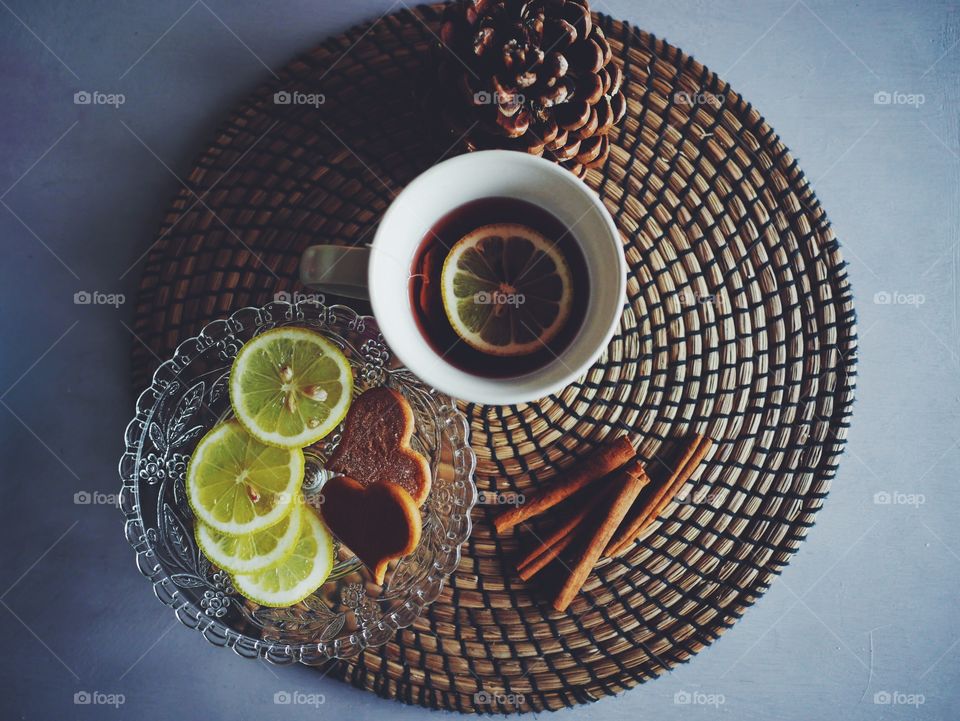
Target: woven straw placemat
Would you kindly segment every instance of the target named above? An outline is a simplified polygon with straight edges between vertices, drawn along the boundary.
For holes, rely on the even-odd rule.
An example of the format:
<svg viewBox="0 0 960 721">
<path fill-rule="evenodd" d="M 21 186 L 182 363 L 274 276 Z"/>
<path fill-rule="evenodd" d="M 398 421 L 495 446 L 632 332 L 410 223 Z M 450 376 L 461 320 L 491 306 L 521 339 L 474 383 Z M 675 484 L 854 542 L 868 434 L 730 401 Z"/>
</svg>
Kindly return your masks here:
<svg viewBox="0 0 960 721">
<path fill-rule="evenodd" d="M 826 495 L 846 436 L 853 393 L 856 339 L 852 297 L 835 236 L 801 170 L 761 115 L 712 73 L 680 50 L 628 24 L 597 16 L 624 68 L 628 115 L 613 135 L 609 162 L 585 178 L 612 211 L 623 235 L 629 268 L 628 301 L 619 330 L 600 361 L 580 380 L 553 397 L 521 407 L 462 406 L 471 420 L 480 492 L 523 493 L 553 478 L 609 435 L 628 431 L 640 437 L 640 453 L 652 463 L 671 440 L 692 432 L 706 432 L 718 442 L 688 489 L 687 503 L 673 503 L 653 532 L 622 557 L 599 566 L 567 614 L 553 613 L 535 585 L 521 583 L 511 568 L 519 541 L 492 534 L 493 504 L 479 505 L 460 568 L 425 615 L 385 646 L 329 669 L 330 674 L 385 696 L 436 708 L 503 712 L 560 708 L 622 691 L 684 662 L 728 628 L 758 599 L 798 548 Z M 146 261 L 135 317 L 134 380 L 138 390 L 179 341 L 238 307 L 268 303 L 278 291 L 295 291 L 299 254 L 312 242 L 366 243 L 392 197 L 418 173 L 440 159 L 446 150 L 426 133 L 416 87 L 426 71 L 438 24 L 437 8 L 423 7 L 390 15 L 329 40 L 282 71 L 280 81 L 261 88 L 226 121 L 176 197 Z M 278 90 L 323 94 L 323 105 L 275 103 Z"/>
</svg>

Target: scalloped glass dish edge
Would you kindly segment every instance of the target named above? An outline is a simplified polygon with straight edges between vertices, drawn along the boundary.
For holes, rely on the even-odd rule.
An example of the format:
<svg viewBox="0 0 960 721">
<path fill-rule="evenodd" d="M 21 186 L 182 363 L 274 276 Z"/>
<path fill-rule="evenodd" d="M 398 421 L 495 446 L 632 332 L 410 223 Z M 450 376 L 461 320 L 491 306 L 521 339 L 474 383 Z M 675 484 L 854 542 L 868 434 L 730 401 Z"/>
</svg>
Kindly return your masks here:
<svg viewBox="0 0 960 721">
<path fill-rule="evenodd" d="M 306 299 L 291 303 L 278 300 L 260 307 L 244 307 L 225 318 L 208 323 L 199 334 L 179 343 L 172 357 L 156 368 L 149 386 L 137 398 L 135 415 L 125 429 L 125 450 L 118 467 L 122 483 L 119 506 L 125 518 L 125 536 L 135 552 L 138 570 L 151 581 L 155 595 L 174 611 L 181 624 L 199 631 L 212 645 L 231 648 L 239 655 L 280 664 L 296 662 L 315 666 L 330 660 L 353 658 L 365 649 L 385 644 L 397 631 L 412 624 L 439 595 L 446 580 L 459 564 L 462 545 L 472 532 L 471 511 L 478 499 L 474 478 L 476 456 L 469 444 L 469 423 L 450 398 L 430 388 L 427 392 L 440 403 L 440 430 L 454 455 L 452 483 L 465 492 L 458 502 L 454 495 L 450 508 L 455 527 L 440 546 L 442 553 L 433 559 L 427 572 L 409 589 L 402 605 L 376 619 L 370 627 L 333 640 L 292 643 L 265 639 L 238 631 L 220 620 L 220 616 L 187 595 L 171 577 L 172 573 L 160 562 L 156 533 L 149 533 L 140 498 L 143 463 L 150 461 L 142 456 L 142 446 L 152 418 L 171 383 L 176 382 L 196 358 L 215 347 L 225 355 L 236 352 L 235 333 L 280 324 L 306 324 L 337 325 L 364 332 L 380 344 L 383 363 L 390 357 L 374 318 L 360 315 L 346 305 L 326 305 L 323 300 Z"/>
</svg>

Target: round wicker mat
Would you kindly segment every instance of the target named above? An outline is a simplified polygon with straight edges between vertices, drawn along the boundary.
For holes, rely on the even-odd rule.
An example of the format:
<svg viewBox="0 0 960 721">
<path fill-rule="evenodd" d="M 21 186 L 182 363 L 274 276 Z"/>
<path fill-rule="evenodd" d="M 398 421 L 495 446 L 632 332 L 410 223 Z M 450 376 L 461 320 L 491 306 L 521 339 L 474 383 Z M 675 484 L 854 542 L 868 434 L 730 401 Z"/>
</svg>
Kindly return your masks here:
<svg viewBox="0 0 960 721">
<path fill-rule="evenodd" d="M 580 380 L 556 396 L 522 407 L 463 406 L 472 421 L 472 443 L 479 457 L 477 485 L 489 501 L 474 512 L 475 529 L 455 575 L 425 616 L 387 645 L 329 669 L 331 675 L 408 703 L 470 712 L 556 709 L 619 692 L 685 661 L 721 635 L 759 597 L 795 552 L 823 501 L 845 440 L 853 393 L 856 337 L 851 293 L 834 234 L 803 174 L 763 117 L 713 74 L 681 51 L 630 25 L 597 17 L 624 66 L 629 115 L 613 136 L 609 162 L 586 178 L 614 214 L 624 237 L 630 270 L 627 306 L 618 332 L 602 359 Z M 437 29 L 437 8 L 423 7 L 393 14 L 332 39 L 281 71 L 281 80 L 259 90 L 223 125 L 177 195 L 146 261 L 135 318 L 134 381 L 139 390 L 160 359 L 209 321 L 242 306 L 263 304 L 280 291 L 295 291 L 299 255 L 312 242 L 365 243 L 392 197 L 415 175 L 450 152 L 425 133 L 417 91 Z M 689 502 L 670 505 L 664 521 L 629 553 L 598 568 L 567 614 L 553 613 L 535 585 L 527 586 L 511 570 L 519 539 L 493 535 L 494 491 L 522 493 L 552 478 L 608 435 L 634 432 L 651 464 L 674 437 L 705 431 L 718 442 L 689 488 Z M 323 105 L 275 103 L 274 92 L 323 93 Z"/>
</svg>

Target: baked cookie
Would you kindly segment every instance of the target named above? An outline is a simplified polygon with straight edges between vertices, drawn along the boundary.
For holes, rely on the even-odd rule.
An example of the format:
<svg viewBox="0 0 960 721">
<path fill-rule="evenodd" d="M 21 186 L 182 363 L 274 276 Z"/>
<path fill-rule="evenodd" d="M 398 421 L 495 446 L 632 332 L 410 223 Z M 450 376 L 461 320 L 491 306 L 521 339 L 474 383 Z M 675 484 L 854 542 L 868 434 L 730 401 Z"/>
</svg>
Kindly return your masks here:
<svg viewBox="0 0 960 721">
<path fill-rule="evenodd" d="M 431 473 L 427 460 L 409 445 L 414 429 L 414 415 L 409 403 L 398 391 L 385 387 L 377 387 L 366 391 L 356 398 L 346 416 L 342 439 L 327 463 L 327 468 L 350 477 L 364 485 L 386 482 L 398 485 L 408 492 L 418 507 L 427 499 L 431 485 Z"/>
<path fill-rule="evenodd" d="M 383 584 L 389 563 L 410 553 L 417 547 L 421 533 L 421 520 L 418 507 L 410 495 L 400 486 L 394 483 L 378 483 L 364 485 L 347 476 L 337 476 L 326 482 L 322 489 L 321 516 L 332 533 L 358 557 L 370 571 L 376 583 Z"/>
</svg>

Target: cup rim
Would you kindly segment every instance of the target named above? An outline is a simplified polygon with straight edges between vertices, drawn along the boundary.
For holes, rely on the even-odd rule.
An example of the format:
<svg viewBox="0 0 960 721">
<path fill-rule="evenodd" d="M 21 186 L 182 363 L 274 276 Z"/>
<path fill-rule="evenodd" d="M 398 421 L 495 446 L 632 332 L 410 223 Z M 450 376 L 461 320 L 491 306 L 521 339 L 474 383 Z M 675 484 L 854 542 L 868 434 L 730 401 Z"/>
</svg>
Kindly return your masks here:
<svg viewBox="0 0 960 721">
<path fill-rule="evenodd" d="M 389 324 L 381 324 L 381 331 L 388 346 L 400 362 L 426 383 L 455 399 L 487 405 L 511 405 L 535 401 L 562 390 L 592 366 L 607 347 L 620 321 L 626 290 L 626 262 L 620 233 L 612 217 L 597 193 L 568 170 L 551 161 L 518 151 L 498 150 L 483 150 L 464 154 L 437 163 L 416 177 L 394 197 L 381 220 L 371 244 L 372 251 L 368 271 L 368 281 L 373 316 L 379 319 L 385 318 L 384 298 L 378 298 L 373 285 L 379 254 L 375 252 L 377 244 L 382 243 L 402 201 L 415 195 L 437 175 L 466 166 L 504 160 L 514 163 L 525 164 L 539 172 L 558 179 L 583 197 L 596 210 L 616 248 L 618 312 L 611 312 L 600 343 L 576 366 L 549 382 L 537 381 L 537 371 L 501 378 L 489 378 L 472 374 L 454 366 L 438 356 L 439 361 L 451 368 L 461 377 L 463 385 L 449 384 L 446 378 L 431 378 L 413 363 L 405 350 L 404 337 L 394 335 Z M 486 385 L 482 393 L 476 393 L 470 383 Z M 515 386 L 512 382 L 523 379 L 524 387 Z"/>
</svg>

